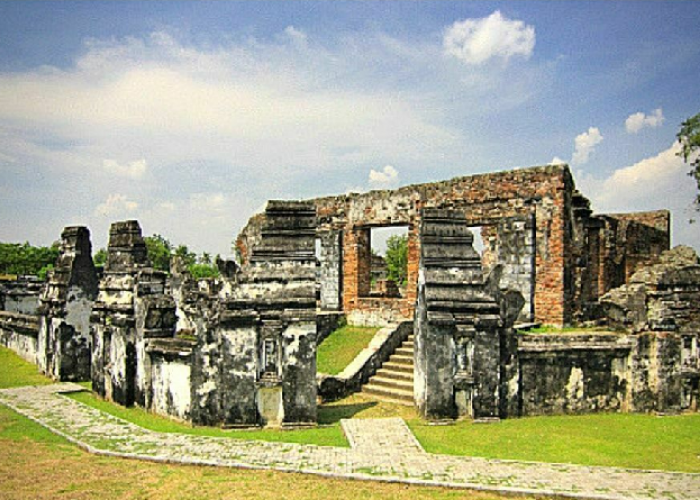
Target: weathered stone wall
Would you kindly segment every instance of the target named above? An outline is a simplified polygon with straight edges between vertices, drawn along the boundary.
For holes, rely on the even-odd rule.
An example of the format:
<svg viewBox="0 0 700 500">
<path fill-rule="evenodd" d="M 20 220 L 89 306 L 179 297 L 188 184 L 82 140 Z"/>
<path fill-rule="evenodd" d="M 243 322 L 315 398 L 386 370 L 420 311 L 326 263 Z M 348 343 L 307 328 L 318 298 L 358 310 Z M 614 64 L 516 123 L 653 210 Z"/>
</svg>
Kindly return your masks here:
<svg viewBox="0 0 700 500">
<path fill-rule="evenodd" d="M 36 315 L 39 305 L 39 298 L 44 287 L 44 283 L 36 278 L 30 276 L 28 277 L 20 277 L 16 280 L 12 281 L 4 281 L 0 282 L 0 310 L 22 314 L 32 315 Z"/>
<path fill-rule="evenodd" d="M 252 249 L 246 253 L 249 258 L 233 282 L 224 283 L 217 289 L 184 292 L 178 301 L 180 309 L 184 309 L 193 327 L 196 341 L 192 363 L 192 420 L 197 423 L 237 426 L 266 425 L 274 426 L 307 424 L 316 422 L 316 281 L 315 236 L 316 215 L 313 204 L 297 202 L 269 202 Z"/>
<path fill-rule="evenodd" d="M 45 374 L 57 380 L 85 381 L 91 378 L 91 344 L 90 319 L 93 303 L 96 298 L 98 289 L 98 279 L 92 256 L 89 230 L 84 227 L 66 227 L 62 233 L 60 252 L 54 269 L 50 272 L 48 280 L 41 297 L 38 345 L 38 366 Z"/>
<path fill-rule="evenodd" d="M 535 415 L 628 410 L 627 397 L 631 382 L 628 359 L 637 342 L 628 336 L 611 333 L 607 335 L 523 335 L 518 337 L 519 377 L 519 415 Z"/>
<path fill-rule="evenodd" d="M 318 276 L 318 280 L 320 287 L 320 308 L 323 310 L 329 310 L 333 311 L 342 309 L 342 257 L 341 253 L 342 245 L 342 232 L 338 230 L 331 230 L 319 233 L 320 249 Z"/>
<path fill-rule="evenodd" d="M 0 311 L 0 345 L 11 349 L 28 362 L 37 363 L 37 351 L 38 319 L 36 316 L 4 311 Z"/>
<path fill-rule="evenodd" d="M 595 412 L 599 411 L 676 412 L 689 409 L 697 410 L 700 361 L 698 354 L 699 334 L 681 334 L 669 332 L 647 332 L 639 334 L 611 333 L 552 335 L 522 335 L 518 337 L 519 374 L 518 380 L 519 415 L 530 415 Z"/>
</svg>

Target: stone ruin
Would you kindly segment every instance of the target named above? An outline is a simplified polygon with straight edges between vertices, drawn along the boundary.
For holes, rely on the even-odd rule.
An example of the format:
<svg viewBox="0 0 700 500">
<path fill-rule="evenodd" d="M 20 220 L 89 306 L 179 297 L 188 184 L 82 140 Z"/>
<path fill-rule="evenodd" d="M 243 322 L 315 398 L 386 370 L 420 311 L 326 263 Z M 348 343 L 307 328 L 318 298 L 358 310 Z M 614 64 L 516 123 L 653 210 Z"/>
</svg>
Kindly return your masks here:
<svg viewBox="0 0 700 500">
<path fill-rule="evenodd" d="M 480 257 L 473 247 L 473 236 L 466 224 L 465 214 L 459 211 L 433 209 L 422 211 L 420 230 L 421 252 L 415 324 L 415 394 L 416 404 L 422 416 L 431 419 L 442 419 L 468 416 L 481 419 L 505 416 L 508 412 L 507 378 L 513 355 L 514 337 L 512 326 L 525 302 L 519 293 L 504 295 L 498 290 L 499 270 L 494 269 L 489 279 L 484 279 Z"/>
<path fill-rule="evenodd" d="M 353 324 L 385 325 L 402 322 L 351 379 L 356 390 L 407 337 L 412 320 L 415 334 L 412 400 L 424 418 L 441 420 L 468 417 L 484 420 L 526 415 L 604 411 L 643 411 L 674 412 L 697 408 L 700 373 L 700 264 L 692 249 L 670 251 L 668 211 L 593 216 L 588 201 L 576 191 L 567 166 L 553 166 L 454 179 L 450 181 L 298 202 L 270 201 L 264 214 L 255 215 L 236 240 L 241 262 L 220 261 L 220 279 L 196 281 L 175 258 L 169 275 L 152 269 L 137 221 L 116 222 L 111 226 L 107 264 L 100 276 L 92 264 L 88 229 L 66 228 L 57 265 L 41 295 L 37 315 L 0 311 L 0 341 L 35 363 L 47 374 L 58 380 L 92 380 L 94 390 L 113 402 L 141 407 L 200 425 L 245 426 L 294 426 L 315 424 L 319 391 L 316 376 L 316 345 L 341 317 Z M 381 276 L 371 257 L 371 228 L 395 225 L 408 226 L 408 285 L 400 294 L 388 283 L 371 288 L 371 277 Z M 559 326 L 575 321 L 607 326 L 605 331 L 541 334 L 527 332 L 535 322 Z M 480 255 L 474 248 L 473 227 L 479 226 L 485 247 Z"/>
<path fill-rule="evenodd" d="M 314 248 L 315 214 L 312 207 L 302 202 L 272 202 L 268 204 L 262 239 L 253 251 L 250 264 L 219 283 L 198 283 L 176 266 L 169 290 L 165 273 L 154 271 L 149 266 L 140 229 L 135 221 L 112 224 L 107 263 L 93 310 L 92 382 L 94 390 L 106 398 L 127 406 L 134 404 L 201 425 L 246 426 L 289 426 L 314 424 L 316 420 L 315 357 L 316 353 L 315 268 Z"/>
<path fill-rule="evenodd" d="M 74 381 L 89 380 L 91 372 L 91 346 L 90 319 L 93 303 L 97 296 L 98 277 L 93 261 L 89 230 L 84 227 L 66 227 L 61 236 L 60 254 L 40 299 L 37 359 L 37 364 L 42 371 L 56 380 L 70 380 Z"/>
</svg>

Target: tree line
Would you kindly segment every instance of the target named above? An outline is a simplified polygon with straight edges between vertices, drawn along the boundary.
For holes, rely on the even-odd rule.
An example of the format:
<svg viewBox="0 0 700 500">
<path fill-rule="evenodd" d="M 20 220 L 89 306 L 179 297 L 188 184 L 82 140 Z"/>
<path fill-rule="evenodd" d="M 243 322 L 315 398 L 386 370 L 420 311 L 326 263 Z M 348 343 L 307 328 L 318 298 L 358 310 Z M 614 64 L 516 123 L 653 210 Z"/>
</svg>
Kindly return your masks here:
<svg viewBox="0 0 700 500">
<path fill-rule="evenodd" d="M 34 275 L 45 281 L 48 270 L 53 268 L 59 255 L 59 243 L 55 242 L 50 247 L 40 246 L 33 246 L 26 242 L 22 243 L 0 243 L 0 275 Z M 206 251 L 199 255 L 191 251 L 185 244 L 174 245 L 167 239 L 158 234 L 144 238 L 146 244 L 148 257 L 154 269 L 170 273 L 170 262 L 171 256 L 177 256 L 181 258 L 188 270 L 194 278 L 199 279 L 219 276 L 219 270 L 215 263 L 219 255 L 213 259 Z M 93 259 L 96 266 L 104 266 L 107 260 L 107 249 L 101 248 L 94 254 Z"/>
</svg>

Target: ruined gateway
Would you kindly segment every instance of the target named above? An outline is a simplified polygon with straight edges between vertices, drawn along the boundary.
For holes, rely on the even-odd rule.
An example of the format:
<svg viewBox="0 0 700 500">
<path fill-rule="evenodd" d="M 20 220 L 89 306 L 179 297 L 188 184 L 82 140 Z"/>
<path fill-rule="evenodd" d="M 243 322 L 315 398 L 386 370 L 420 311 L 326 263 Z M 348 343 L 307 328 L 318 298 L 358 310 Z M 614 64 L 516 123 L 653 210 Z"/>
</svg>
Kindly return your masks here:
<svg viewBox="0 0 700 500">
<path fill-rule="evenodd" d="M 136 405 L 200 425 L 251 426 L 294 426 L 315 424 L 318 399 L 339 396 L 364 384 L 413 332 L 409 400 L 426 419 L 501 418 L 525 415 L 601 411 L 697 411 L 700 325 L 700 262 L 691 248 L 670 249 L 670 215 L 667 211 L 593 216 L 588 200 L 577 191 L 567 165 L 559 165 L 464 177 L 448 181 L 303 201 L 270 201 L 264 214 L 254 215 L 235 241 L 241 263 L 223 263 L 221 279 L 195 281 L 173 261 L 171 276 L 151 269 L 137 221 L 116 222 L 111 226 L 107 264 L 101 272 L 93 266 L 88 229 L 66 227 L 57 266 L 43 290 L 34 314 L 8 308 L 0 314 L 0 341 L 39 365 L 42 371 L 59 380 L 92 380 L 94 391 L 122 405 Z M 353 324 L 389 326 L 389 330 L 370 362 L 359 368 L 353 383 L 316 374 L 316 343 L 342 318 Z M 408 237 L 408 283 L 402 296 L 394 284 L 372 292 L 371 229 L 388 226 L 406 226 Z M 558 326 L 585 323 L 608 325 L 608 331 L 541 335 L 527 333 L 526 326 L 534 323 Z M 486 246 L 480 255 L 473 248 L 473 227 L 479 227 Z"/>
</svg>

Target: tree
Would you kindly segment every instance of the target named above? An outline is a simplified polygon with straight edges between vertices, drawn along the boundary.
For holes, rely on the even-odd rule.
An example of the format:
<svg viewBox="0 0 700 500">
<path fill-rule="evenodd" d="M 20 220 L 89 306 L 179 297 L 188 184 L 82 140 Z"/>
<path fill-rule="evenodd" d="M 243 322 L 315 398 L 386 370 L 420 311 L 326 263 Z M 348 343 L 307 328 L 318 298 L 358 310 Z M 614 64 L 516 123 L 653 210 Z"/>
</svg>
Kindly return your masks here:
<svg viewBox="0 0 700 500">
<path fill-rule="evenodd" d="M 101 248 L 94 254 L 93 259 L 94 265 L 98 267 L 104 267 L 106 264 L 108 255 L 106 250 L 105 248 Z"/>
<path fill-rule="evenodd" d="M 154 269 L 169 272 L 170 268 L 170 260 L 172 245 L 169 240 L 160 235 L 157 234 L 145 237 L 144 239 L 147 249 L 147 255 Z"/>
<path fill-rule="evenodd" d="M 13 243 L 0 243 L 0 274 L 33 275 L 46 274 L 46 269 L 55 264 L 59 254 L 59 243 L 57 242 L 50 247 L 34 247 L 27 242 L 23 244 Z"/>
<path fill-rule="evenodd" d="M 385 258 L 387 265 L 387 278 L 394 281 L 401 286 L 407 279 L 408 247 L 408 240 L 407 236 L 393 235 L 387 239 L 387 249 Z"/>
<path fill-rule="evenodd" d="M 700 211 L 700 119 L 700 113 L 681 123 L 681 128 L 677 135 L 677 138 L 681 146 L 681 150 L 678 154 L 687 163 L 691 166 L 691 169 L 688 174 L 695 179 L 699 191 L 694 203 Z"/>
</svg>

